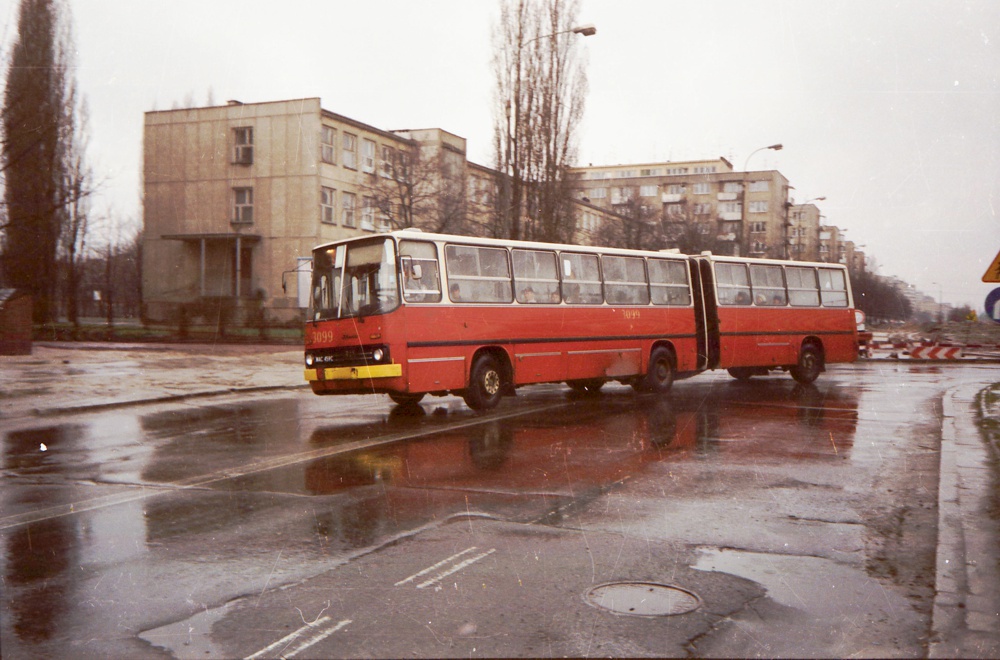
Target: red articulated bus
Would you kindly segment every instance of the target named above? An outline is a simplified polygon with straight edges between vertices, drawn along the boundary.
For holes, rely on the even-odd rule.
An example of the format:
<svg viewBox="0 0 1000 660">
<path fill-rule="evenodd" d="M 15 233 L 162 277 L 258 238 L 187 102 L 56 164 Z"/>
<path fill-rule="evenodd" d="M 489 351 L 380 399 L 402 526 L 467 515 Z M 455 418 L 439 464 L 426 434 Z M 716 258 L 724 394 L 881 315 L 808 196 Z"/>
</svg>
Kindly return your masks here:
<svg viewBox="0 0 1000 660">
<path fill-rule="evenodd" d="M 707 369 L 725 368 L 741 380 L 777 367 L 787 369 L 801 382 L 812 382 L 828 362 L 852 361 L 857 356 L 857 336 L 849 282 L 844 266 L 722 257 L 463 237 L 404 230 L 325 244 L 314 249 L 312 302 L 306 327 L 305 377 L 316 394 L 387 393 L 396 403 L 416 403 L 426 394 L 460 394 L 472 409 L 490 409 L 518 386 L 565 381 L 574 389 L 596 391 L 607 381 L 627 383 L 639 391 L 667 392 L 677 374 L 691 375 Z"/>
</svg>

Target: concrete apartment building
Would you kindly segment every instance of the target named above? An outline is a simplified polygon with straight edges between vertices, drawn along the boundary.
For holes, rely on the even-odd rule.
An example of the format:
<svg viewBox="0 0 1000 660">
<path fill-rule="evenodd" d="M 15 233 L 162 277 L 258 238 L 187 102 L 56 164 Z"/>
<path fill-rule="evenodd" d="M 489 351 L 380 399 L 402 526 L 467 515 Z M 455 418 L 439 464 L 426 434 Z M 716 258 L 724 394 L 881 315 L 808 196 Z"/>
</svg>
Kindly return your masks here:
<svg viewBox="0 0 1000 660">
<path fill-rule="evenodd" d="M 654 211 L 655 217 L 667 226 L 697 225 L 712 241 L 718 253 L 733 255 L 788 259 L 788 237 L 786 229 L 788 219 L 789 181 L 775 170 L 744 172 L 734 171 L 730 162 L 723 157 L 714 160 L 652 163 L 629 165 L 577 167 L 570 170 L 580 197 L 601 208 L 616 210 L 636 201 Z"/>
<path fill-rule="evenodd" d="M 819 250 L 821 215 L 819 208 L 815 204 L 809 203 L 805 204 L 794 204 L 789 207 L 788 242 L 788 258 L 793 260 L 810 261 L 820 261 Z"/>
<path fill-rule="evenodd" d="M 227 106 L 150 112 L 145 115 L 143 281 L 145 316 L 154 321 L 174 320 L 184 304 L 193 315 L 217 313 L 224 301 L 240 311 L 263 305 L 277 321 L 298 318 L 300 287 L 293 271 L 315 244 L 377 229 L 374 215 L 359 197 L 359 181 L 375 172 L 380 147 L 395 149 L 413 148 L 413 141 L 322 110 L 318 98 L 247 105 L 232 101 Z M 283 273 L 288 286 L 282 290 Z"/>
<path fill-rule="evenodd" d="M 307 305 L 309 259 L 312 247 L 325 242 L 407 226 L 480 235 L 495 214 L 497 171 L 467 161 L 465 139 L 440 129 L 386 131 L 323 109 L 319 98 L 253 103 L 230 102 L 224 106 L 148 112 L 145 117 L 143 279 L 144 316 L 155 322 L 176 322 L 180 317 L 213 319 L 228 313 L 234 322 L 246 322 L 263 313 L 269 322 L 296 322 Z M 577 216 L 579 242 L 589 242 L 600 223 L 614 219 L 613 212 L 579 201 Z"/>
</svg>

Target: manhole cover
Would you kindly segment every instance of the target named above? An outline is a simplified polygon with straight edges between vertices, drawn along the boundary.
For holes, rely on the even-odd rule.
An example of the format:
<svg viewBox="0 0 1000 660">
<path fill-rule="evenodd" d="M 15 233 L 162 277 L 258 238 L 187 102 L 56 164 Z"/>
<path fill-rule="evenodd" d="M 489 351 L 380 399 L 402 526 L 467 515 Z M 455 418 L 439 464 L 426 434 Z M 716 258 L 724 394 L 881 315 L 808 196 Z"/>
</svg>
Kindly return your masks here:
<svg viewBox="0 0 1000 660">
<path fill-rule="evenodd" d="M 654 583 L 634 582 L 621 582 L 597 586 L 590 590 L 585 597 L 588 603 L 597 607 L 621 614 L 640 616 L 664 616 L 684 614 L 696 610 L 700 605 L 700 599 L 693 593 L 677 587 Z"/>
</svg>

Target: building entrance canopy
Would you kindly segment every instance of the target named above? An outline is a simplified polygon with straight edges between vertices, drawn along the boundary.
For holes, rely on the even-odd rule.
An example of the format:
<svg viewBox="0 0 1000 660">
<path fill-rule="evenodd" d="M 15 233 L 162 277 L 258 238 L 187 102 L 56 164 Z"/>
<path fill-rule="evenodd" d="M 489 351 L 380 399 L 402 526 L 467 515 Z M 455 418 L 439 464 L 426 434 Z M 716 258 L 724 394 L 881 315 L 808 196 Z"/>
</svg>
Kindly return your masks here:
<svg viewBox="0 0 1000 660">
<path fill-rule="evenodd" d="M 200 296 L 204 297 L 207 293 L 207 256 L 209 247 L 217 248 L 223 246 L 229 250 L 232 255 L 233 272 L 232 293 L 237 298 L 248 293 L 247 289 L 251 278 L 251 262 L 249 252 L 244 253 L 245 249 L 261 241 L 261 236 L 254 234 L 228 233 L 193 233 L 191 234 L 166 234 L 161 237 L 166 240 L 176 240 L 199 245 L 199 288 Z"/>
</svg>

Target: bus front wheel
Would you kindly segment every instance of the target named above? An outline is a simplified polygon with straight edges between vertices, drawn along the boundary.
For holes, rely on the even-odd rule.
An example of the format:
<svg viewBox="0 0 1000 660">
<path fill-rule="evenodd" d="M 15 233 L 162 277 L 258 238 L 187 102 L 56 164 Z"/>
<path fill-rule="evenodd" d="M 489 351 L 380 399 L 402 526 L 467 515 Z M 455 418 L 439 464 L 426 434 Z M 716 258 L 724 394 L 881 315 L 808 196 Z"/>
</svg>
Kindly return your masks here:
<svg viewBox="0 0 1000 660">
<path fill-rule="evenodd" d="M 504 379 L 502 370 L 496 358 L 490 355 L 481 355 L 474 363 L 470 375 L 469 387 L 464 393 L 463 398 L 468 406 L 474 410 L 483 410 L 495 407 L 499 402 L 502 396 Z"/>
<path fill-rule="evenodd" d="M 395 403 L 402 406 L 415 405 L 419 403 L 424 397 L 424 393 L 415 393 L 417 394 L 406 393 L 390 392 L 388 395 L 391 400 Z"/>
<path fill-rule="evenodd" d="M 649 362 L 648 371 L 642 383 L 642 389 L 649 392 L 660 393 L 665 393 L 670 390 L 674 379 L 674 359 L 672 353 L 667 348 L 659 347 L 652 351 Z"/>
<path fill-rule="evenodd" d="M 810 344 L 803 347 L 800 353 L 799 359 L 797 364 L 789 369 L 793 378 L 801 384 L 806 385 L 813 383 L 818 377 L 822 370 L 823 365 L 822 356 L 819 349 L 815 346 Z"/>
</svg>

